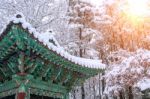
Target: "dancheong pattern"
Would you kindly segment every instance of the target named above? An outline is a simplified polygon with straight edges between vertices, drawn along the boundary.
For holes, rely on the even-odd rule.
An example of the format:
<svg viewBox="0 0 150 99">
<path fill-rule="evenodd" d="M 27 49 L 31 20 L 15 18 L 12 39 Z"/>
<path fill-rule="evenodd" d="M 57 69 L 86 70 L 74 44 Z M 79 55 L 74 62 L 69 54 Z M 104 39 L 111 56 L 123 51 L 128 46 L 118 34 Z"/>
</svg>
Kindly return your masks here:
<svg viewBox="0 0 150 99">
<path fill-rule="evenodd" d="M 0 37 L 0 98 L 1 98 L 12 95 L 16 95 L 16 98 L 18 99 L 23 96 L 23 92 L 26 96 L 22 99 L 30 99 L 30 94 L 35 94 L 35 95 L 51 97 L 63 99 L 68 99 L 68 94 L 69 92 L 74 86 L 79 85 L 84 82 L 87 78 L 91 77 L 103 71 L 105 69 L 99 68 L 90 68 L 85 66 L 81 66 L 77 63 L 71 61 L 66 58 L 52 49 L 51 49 L 46 45 L 35 37 L 33 33 L 29 33 L 29 29 L 23 27 L 21 22 L 16 23 L 12 21 L 7 25 L 7 27 L 2 33 Z M 57 45 L 54 40 L 48 40 L 50 41 L 48 42 L 54 44 L 52 45 L 57 47 Z"/>
</svg>

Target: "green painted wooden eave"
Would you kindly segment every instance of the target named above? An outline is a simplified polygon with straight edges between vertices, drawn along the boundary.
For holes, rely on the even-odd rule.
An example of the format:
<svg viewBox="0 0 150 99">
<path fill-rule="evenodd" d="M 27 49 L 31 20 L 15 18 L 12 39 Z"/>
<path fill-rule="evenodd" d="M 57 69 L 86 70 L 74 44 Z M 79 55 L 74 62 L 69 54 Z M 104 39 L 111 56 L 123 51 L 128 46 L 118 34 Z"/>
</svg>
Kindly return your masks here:
<svg viewBox="0 0 150 99">
<path fill-rule="evenodd" d="M 25 83 L 27 82 L 22 82 L 24 78 L 28 82 L 26 86 L 32 89 L 33 94 L 40 94 L 44 96 L 57 97 L 59 96 L 60 98 L 66 93 L 71 90 L 73 86 L 79 85 L 85 81 L 85 79 L 86 79 L 99 73 L 104 71 L 101 69 L 94 69 L 81 66 L 70 61 L 58 54 L 54 51 L 50 49 L 41 42 L 37 41 L 39 40 L 32 35 L 34 34 L 30 34 L 27 29 L 23 29 L 21 25 L 19 24 L 13 24 L 11 23 L 0 37 L 0 74 L 1 72 L 0 79 L 0 96 L 4 96 L 14 93 L 10 91 L 12 90 L 16 90 L 21 83 Z M 24 61 L 25 68 L 27 68 L 26 74 L 31 76 L 22 77 L 17 75 L 20 71 L 19 67 L 22 63 L 22 59 L 23 57 L 21 53 L 24 53 L 25 57 Z M 36 57 L 32 58 L 31 51 Z M 13 77 L 11 76 L 14 75 Z"/>
<path fill-rule="evenodd" d="M 6 96 L 14 94 L 15 91 L 18 90 L 19 86 L 24 85 L 28 88 L 30 88 L 31 94 L 33 94 L 52 97 L 60 98 L 64 97 L 64 94 L 68 93 L 74 86 L 82 84 L 85 80 L 103 71 L 102 69 L 94 69 L 81 66 L 72 62 L 58 54 L 54 51 L 50 49 L 41 42 L 37 41 L 39 40 L 32 35 L 34 34 L 30 34 L 27 29 L 23 29 L 21 25 L 22 24 L 16 24 L 10 23 L 7 27 L 6 29 L 0 37 L 0 74 L 1 72 L 0 79 L 0 98 Z M 25 74 L 26 75 L 21 76 L 20 74 L 20 70 L 19 66 L 23 66 L 21 65 L 24 64 L 26 69 Z"/>
<path fill-rule="evenodd" d="M 24 76 L 13 75 L 12 78 L 12 80 L 10 81 L 8 81 L 2 84 L 0 84 L 0 97 L 4 97 L 9 95 L 13 95 L 15 93 L 11 91 L 13 91 L 18 89 L 21 84 L 23 84 L 28 88 L 30 88 L 31 94 L 41 95 L 42 96 L 46 96 L 58 98 L 62 98 L 67 92 L 68 94 L 68 89 L 66 89 L 66 87 L 59 85 L 54 84 L 47 82 L 45 82 L 41 80 L 34 79 L 32 75 L 28 75 Z"/>
<path fill-rule="evenodd" d="M 32 49 L 31 48 L 37 52 L 37 53 L 41 55 L 40 56 L 46 60 L 47 60 L 53 63 L 68 69 L 74 71 L 79 72 L 86 75 L 90 77 L 95 75 L 103 71 L 102 69 L 94 69 L 81 66 L 77 64 L 73 63 L 70 61 L 69 61 L 60 55 L 59 55 L 55 52 L 52 50 L 48 49 L 48 47 L 43 45 L 41 41 L 40 43 L 36 37 L 35 39 L 33 35 L 28 33 L 28 30 L 24 30 L 21 26 L 17 24 L 18 25 L 12 25 L 11 28 L 8 33 L 1 42 L 4 42 L 0 44 L 1 47 L 8 46 L 8 48 L 11 44 L 11 42 L 8 40 L 11 38 L 13 38 L 14 42 L 13 43 L 17 43 L 18 48 L 21 48 L 19 49 L 24 50 L 25 44 L 28 45 L 28 49 Z M 1 55 L 2 59 L 4 57 L 3 54 Z M 3 53 L 3 50 L 2 51 Z M 4 54 L 5 56 L 5 53 Z"/>
</svg>

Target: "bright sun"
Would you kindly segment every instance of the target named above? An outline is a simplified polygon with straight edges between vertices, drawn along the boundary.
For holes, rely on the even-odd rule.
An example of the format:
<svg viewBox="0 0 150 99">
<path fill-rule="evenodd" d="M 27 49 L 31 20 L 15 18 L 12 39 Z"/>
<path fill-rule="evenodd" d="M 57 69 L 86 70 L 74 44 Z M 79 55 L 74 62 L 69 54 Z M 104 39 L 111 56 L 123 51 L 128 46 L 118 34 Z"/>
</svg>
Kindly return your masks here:
<svg viewBox="0 0 150 99">
<path fill-rule="evenodd" d="M 129 14 L 136 17 L 142 17 L 147 15 L 149 11 L 148 6 L 148 0 L 128 0 L 128 12 L 129 10 L 128 14 Z"/>
</svg>

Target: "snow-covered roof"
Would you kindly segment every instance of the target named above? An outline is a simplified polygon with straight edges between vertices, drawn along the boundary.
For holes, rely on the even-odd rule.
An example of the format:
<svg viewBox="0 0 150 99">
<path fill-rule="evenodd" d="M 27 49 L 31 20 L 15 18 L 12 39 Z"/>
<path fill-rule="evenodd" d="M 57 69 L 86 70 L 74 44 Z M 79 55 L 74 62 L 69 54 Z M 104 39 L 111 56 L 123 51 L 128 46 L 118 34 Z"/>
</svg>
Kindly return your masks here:
<svg viewBox="0 0 150 99">
<path fill-rule="evenodd" d="M 60 55 L 66 59 L 67 59 L 72 62 L 79 65 L 90 68 L 101 69 L 105 69 L 105 65 L 100 62 L 102 61 L 98 60 L 95 60 L 82 58 L 70 55 L 68 52 L 64 51 L 64 50 L 59 44 L 53 35 L 50 35 L 52 34 L 48 32 L 44 33 L 41 33 L 37 32 L 35 28 L 32 27 L 30 23 L 26 22 L 25 18 L 22 14 L 18 13 L 20 14 L 16 14 L 16 16 L 10 19 L 10 22 L 13 22 L 15 24 L 21 23 L 21 24 L 24 29 L 28 29 L 29 33 L 33 34 L 35 38 L 36 38 L 46 46 L 48 46 L 49 49 L 55 52 Z M 49 41 L 52 40 L 56 43 L 54 44 L 51 42 Z"/>
</svg>

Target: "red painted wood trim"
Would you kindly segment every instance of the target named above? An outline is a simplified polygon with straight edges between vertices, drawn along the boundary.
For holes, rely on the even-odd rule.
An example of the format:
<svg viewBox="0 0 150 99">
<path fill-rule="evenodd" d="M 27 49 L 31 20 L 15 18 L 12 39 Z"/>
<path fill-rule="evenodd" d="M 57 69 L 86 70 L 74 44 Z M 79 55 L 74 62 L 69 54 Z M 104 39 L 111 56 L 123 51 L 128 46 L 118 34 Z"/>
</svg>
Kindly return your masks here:
<svg viewBox="0 0 150 99">
<path fill-rule="evenodd" d="M 17 99 L 25 99 L 26 94 L 27 93 L 21 92 L 17 94 Z"/>
</svg>

